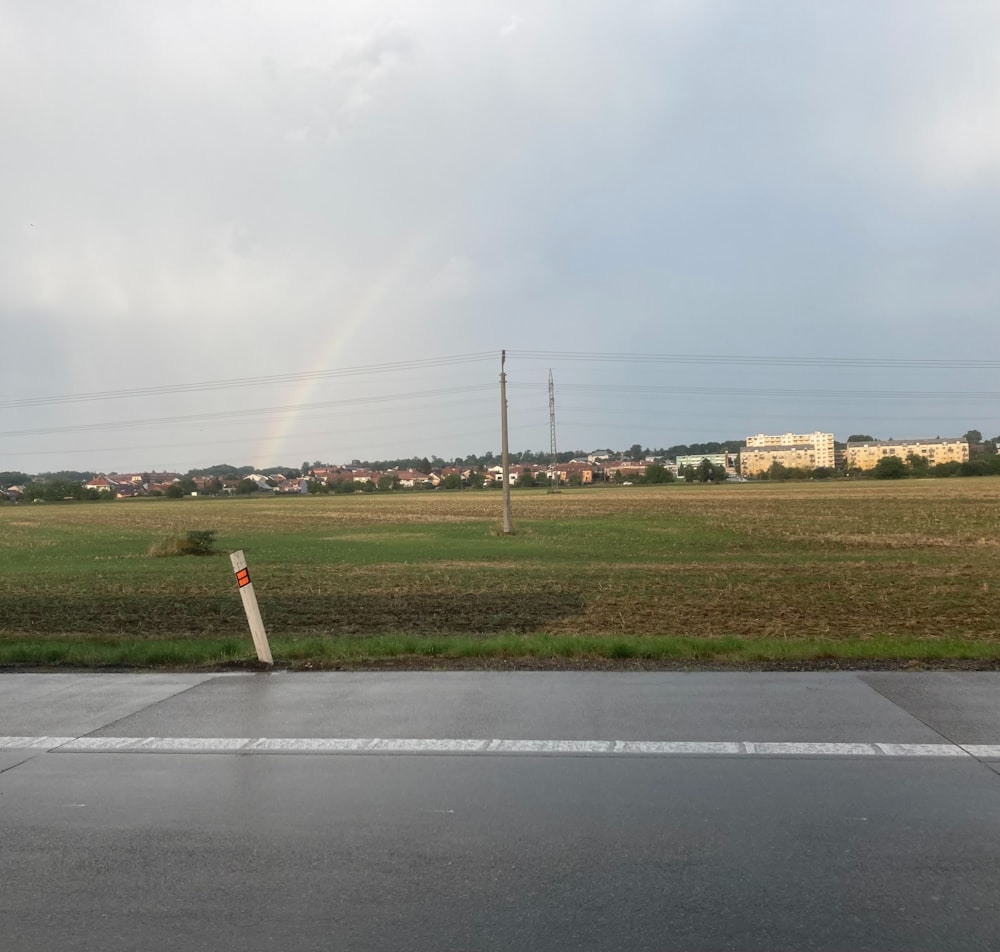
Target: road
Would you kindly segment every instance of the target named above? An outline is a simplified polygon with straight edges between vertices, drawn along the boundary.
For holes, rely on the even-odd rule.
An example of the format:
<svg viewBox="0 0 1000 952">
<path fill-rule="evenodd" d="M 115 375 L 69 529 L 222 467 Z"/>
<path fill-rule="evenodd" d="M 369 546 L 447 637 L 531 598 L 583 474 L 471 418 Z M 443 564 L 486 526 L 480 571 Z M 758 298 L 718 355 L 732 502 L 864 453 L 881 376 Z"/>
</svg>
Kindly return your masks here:
<svg viewBox="0 0 1000 952">
<path fill-rule="evenodd" d="M 5 952 L 26 950 L 503 949 L 548 950 L 971 950 L 1000 948 L 1000 676 L 989 673 L 449 673 L 6 675 L 0 679 L 0 937 Z"/>
</svg>

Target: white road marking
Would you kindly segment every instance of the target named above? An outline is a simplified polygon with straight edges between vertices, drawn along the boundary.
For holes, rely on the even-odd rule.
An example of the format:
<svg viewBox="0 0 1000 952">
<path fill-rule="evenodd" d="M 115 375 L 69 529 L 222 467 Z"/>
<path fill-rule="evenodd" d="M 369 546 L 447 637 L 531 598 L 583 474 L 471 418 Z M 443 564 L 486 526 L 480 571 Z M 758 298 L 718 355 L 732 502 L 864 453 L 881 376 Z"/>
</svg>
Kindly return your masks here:
<svg viewBox="0 0 1000 952">
<path fill-rule="evenodd" d="M 955 756 L 960 757 L 969 756 L 966 750 L 957 745 L 913 744 L 893 744 L 879 743 L 875 745 L 885 754 L 891 756 Z"/>
<path fill-rule="evenodd" d="M 755 742 L 744 746 L 751 748 L 746 753 L 788 755 L 831 755 L 835 756 L 856 755 L 877 755 L 879 751 L 874 744 L 862 743 L 814 743 L 792 742 Z M 930 756 L 936 755 L 931 752 Z"/>
<path fill-rule="evenodd" d="M 858 757 L 934 757 L 1000 759 L 1000 745 L 961 745 L 952 743 L 920 744 L 870 742 L 790 742 L 581 740 L 422 738 L 287 738 L 42 736 L 0 736 L 0 750 L 35 750 L 59 753 L 224 753 L 259 754 L 298 753 L 302 754 L 385 753 L 531 754 L 536 755 L 593 754 L 664 756 L 685 756 Z"/>
<path fill-rule="evenodd" d="M 141 751 L 168 752 L 198 752 L 215 753 L 236 752 L 245 748 L 251 742 L 251 738 L 163 738 L 153 737 L 145 739 L 141 745 Z"/>
<path fill-rule="evenodd" d="M 52 737 L 48 736 L 34 737 L 12 736 L 0 736 L 0 749 L 39 749 L 48 750 L 74 740 L 72 737 Z"/>
<path fill-rule="evenodd" d="M 1000 760 L 1000 745 L 980 745 L 962 745 L 964 749 L 971 755 L 979 759 L 994 760 Z"/>
<path fill-rule="evenodd" d="M 614 752 L 648 754 L 723 754 L 740 754 L 748 752 L 745 744 L 737 742 L 683 742 L 615 741 Z"/>
<path fill-rule="evenodd" d="M 61 750 L 75 752 L 86 752 L 91 751 L 106 752 L 110 750 L 131 750 L 139 748 L 144 742 L 153 740 L 156 738 L 122 737 L 115 738 L 109 737 L 85 737 L 73 739 L 67 739 L 66 743 L 59 745 Z"/>
<path fill-rule="evenodd" d="M 297 739 L 293 738 L 261 738 L 249 743 L 245 749 L 249 752 L 275 753 L 279 752 L 306 753 L 329 753 L 356 752 L 368 749 L 374 741 L 370 739 L 332 738 Z"/>
</svg>

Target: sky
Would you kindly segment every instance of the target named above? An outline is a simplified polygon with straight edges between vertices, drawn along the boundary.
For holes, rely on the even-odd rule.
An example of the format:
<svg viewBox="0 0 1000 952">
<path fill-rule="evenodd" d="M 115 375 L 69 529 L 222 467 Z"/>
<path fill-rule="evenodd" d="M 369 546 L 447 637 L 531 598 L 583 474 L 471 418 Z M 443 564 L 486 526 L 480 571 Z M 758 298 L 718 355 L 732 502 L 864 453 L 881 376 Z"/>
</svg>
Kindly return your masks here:
<svg viewBox="0 0 1000 952">
<path fill-rule="evenodd" d="M 218 463 L 267 466 L 499 452 L 501 354 L 504 350 L 511 450 L 550 450 L 549 373 L 553 381 L 557 449 L 657 447 L 793 431 L 896 438 L 1000 434 L 1000 11 L 994 0 L 734 0 L 447 2 L 0 0 L 0 471 L 182 471 Z"/>
</svg>

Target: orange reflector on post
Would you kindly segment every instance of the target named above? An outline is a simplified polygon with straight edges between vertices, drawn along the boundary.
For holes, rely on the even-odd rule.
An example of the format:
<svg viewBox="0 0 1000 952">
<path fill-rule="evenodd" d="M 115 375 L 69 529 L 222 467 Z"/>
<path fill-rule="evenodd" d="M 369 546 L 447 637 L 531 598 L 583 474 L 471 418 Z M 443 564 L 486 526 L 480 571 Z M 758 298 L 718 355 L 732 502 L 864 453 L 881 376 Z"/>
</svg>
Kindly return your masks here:
<svg viewBox="0 0 1000 952">
<path fill-rule="evenodd" d="M 237 572 L 236 576 L 239 587 L 243 587 L 250 584 L 250 581 L 248 569 L 244 568 Z"/>
</svg>

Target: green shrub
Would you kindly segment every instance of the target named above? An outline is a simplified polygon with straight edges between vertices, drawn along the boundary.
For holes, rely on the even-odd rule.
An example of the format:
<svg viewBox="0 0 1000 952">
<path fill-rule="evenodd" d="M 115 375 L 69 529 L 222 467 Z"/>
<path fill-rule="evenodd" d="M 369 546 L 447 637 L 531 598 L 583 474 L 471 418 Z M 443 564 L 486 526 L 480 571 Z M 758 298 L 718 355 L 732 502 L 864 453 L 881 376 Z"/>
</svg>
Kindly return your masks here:
<svg viewBox="0 0 1000 952">
<path fill-rule="evenodd" d="M 216 554 L 214 547 L 216 534 L 215 530 L 192 530 L 182 537 L 169 538 L 154 546 L 150 551 L 151 557 L 164 557 L 186 555 L 192 555 L 199 556 Z"/>
</svg>

